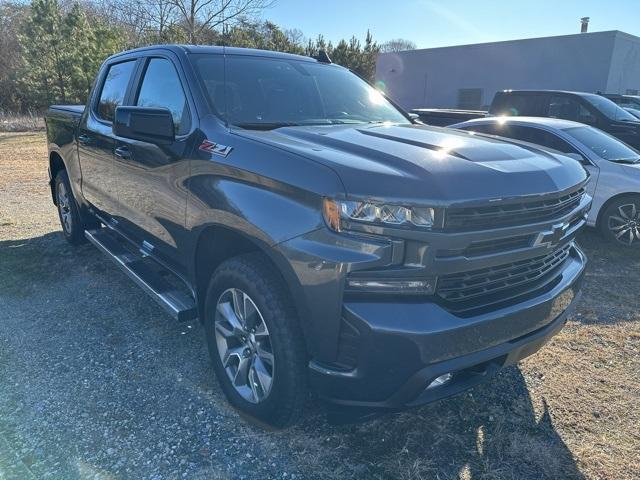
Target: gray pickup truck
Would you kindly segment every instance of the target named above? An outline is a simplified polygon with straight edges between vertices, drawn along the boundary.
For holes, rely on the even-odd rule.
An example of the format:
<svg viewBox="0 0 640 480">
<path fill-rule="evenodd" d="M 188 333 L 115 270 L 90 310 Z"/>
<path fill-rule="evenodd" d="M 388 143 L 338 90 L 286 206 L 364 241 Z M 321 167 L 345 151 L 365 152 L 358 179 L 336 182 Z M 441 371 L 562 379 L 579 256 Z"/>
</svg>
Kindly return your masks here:
<svg viewBox="0 0 640 480">
<path fill-rule="evenodd" d="M 279 53 L 218 47 L 157 46 L 120 53 L 104 61 L 86 107 L 52 106 L 46 116 L 52 194 L 66 238 L 73 244 L 89 239 L 178 321 L 201 320 L 215 373 L 230 403 L 250 416 L 279 427 L 296 421 L 311 391 L 331 405 L 362 411 L 386 411 L 419 405 L 456 394 L 539 349 L 563 325 L 579 294 L 586 259 L 573 239 L 584 223 L 592 199 L 584 192 L 588 176 L 578 162 L 521 143 L 420 125 L 357 76 L 322 56 L 316 59 Z"/>
</svg>

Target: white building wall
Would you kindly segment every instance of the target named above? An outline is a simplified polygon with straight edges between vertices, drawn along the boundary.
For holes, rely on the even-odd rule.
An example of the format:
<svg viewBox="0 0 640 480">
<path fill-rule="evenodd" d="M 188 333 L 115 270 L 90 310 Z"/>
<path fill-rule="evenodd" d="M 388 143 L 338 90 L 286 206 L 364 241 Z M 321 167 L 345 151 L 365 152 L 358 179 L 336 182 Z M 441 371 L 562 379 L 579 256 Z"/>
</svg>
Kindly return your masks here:
<svg viewBox="0 0 640 480">
<path fill-rule="evenodd" d="M 619 32 L 611 31 L 552 37 L 439 48 L 382 54 L 377 58 L 376 79 L 383 84 L 391 98 L 407 109 L 422 107 L 457 108 L 459 90 L 467 88 L 482 88 L 481 106 L 489 105 L 495 92 L 504 89 L 561 89 L 593 92 L 607 89 L 614 45 Z M 628 66 L 626 75 L 635 75 Z"/>
<path fill-rule="evenodd" d="M 616 32 L 615 42 L 612 59 L 606 90 L 607 93 L 621 93 L 623 94 L 636 92 L 640 94 L 640 38 L 621 32 Z"/>
</svg>

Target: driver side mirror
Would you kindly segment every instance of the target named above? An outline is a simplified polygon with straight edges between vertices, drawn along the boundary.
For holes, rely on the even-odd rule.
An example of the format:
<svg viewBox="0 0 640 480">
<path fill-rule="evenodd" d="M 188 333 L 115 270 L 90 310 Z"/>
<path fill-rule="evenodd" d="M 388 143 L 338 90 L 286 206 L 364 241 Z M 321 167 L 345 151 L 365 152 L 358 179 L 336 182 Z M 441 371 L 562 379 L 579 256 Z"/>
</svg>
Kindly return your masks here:
<svg viewBox="0 0 640 480">
<path fill-rule="evenodd" d="M 114 135 L 121 137 L 147 142 L 159 145 L 167 145 L 175 142 L 175 134 L 173 118 L 171 112 L 165 108 L 156 108 L 133 106 L 118 106 L 115 111 L 115 116 L 112 128 Z"/>
</svg>

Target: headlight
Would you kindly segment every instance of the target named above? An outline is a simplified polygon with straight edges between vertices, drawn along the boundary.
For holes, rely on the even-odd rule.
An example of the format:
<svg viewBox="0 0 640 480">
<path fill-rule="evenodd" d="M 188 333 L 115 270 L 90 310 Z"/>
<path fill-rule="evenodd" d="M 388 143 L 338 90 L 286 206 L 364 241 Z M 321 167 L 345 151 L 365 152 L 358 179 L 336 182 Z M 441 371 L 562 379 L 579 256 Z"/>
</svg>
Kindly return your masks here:
<svg viewBox="0 0 640 480">
<path fill-rule="evenodd" d="M 387 226 L 403 226 L 410 225 L 427 229 L 433 227 L 435 213 L 433 208 L 423 207 L 381 204 L 370 202 L 336 200 L 325 198 L 323 202 L 323 212 L 325 220 L 328 226 L 335 231 L 340 231 L 348 228 L 351 222 Z"/>
</svg>

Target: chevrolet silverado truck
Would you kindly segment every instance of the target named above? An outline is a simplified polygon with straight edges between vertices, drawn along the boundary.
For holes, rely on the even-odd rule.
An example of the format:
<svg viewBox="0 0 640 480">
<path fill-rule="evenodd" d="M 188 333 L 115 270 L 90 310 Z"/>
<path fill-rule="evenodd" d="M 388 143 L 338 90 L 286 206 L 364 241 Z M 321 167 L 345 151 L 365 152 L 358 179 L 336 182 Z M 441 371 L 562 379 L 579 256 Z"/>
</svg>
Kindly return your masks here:
<svg viewBox="0 0 640 480">
<path fill-rule="evenodd" d="M 213 369 L 229 402 L 248 416 L 281 428 L 297 420 L 310 394 L 346 410 L 389 411 L 418 405 L 451 396 L 492 376 L 497 371 L 535 352 L 563 326 L 579 295 L 586 259 L 574 240 L 584 223 L 592 199 L 585 193 L 586 171 L 574 160 L 521 143 L 416 124 L 369 84 L 323 55 L 317 59 L 280 53 L 222 47 L 158 46 L 124 52 L 108 58 L 102 66 L 86 106 L 51 106 L 46 116 L 51 191 L 66 239 L 74 245 L 88 239 L 178 321 L 202 321 Z"/>
<path fill-rule="evenodd" d="M 610 99 L 598 94 L 556 90 L 505 90 L 496 93 L 488 111 L 441 109 L 415 109 L 411 112 L 416 114 L 423 123 L 436 126 L 448 126 L 473 119 L 494 116 L 518 116 L 554 118 L 579 122 L 602 130 L 635 148 L 640 150 L 640 120 Z"/>
</svg>

